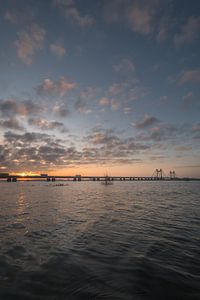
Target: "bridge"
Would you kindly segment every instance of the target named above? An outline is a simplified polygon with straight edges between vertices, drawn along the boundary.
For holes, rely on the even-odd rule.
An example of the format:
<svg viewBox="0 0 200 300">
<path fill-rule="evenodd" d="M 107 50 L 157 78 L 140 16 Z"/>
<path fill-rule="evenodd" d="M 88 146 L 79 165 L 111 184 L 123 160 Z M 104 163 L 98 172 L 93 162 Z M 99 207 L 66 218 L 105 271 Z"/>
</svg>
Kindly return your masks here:
<svg viewBox="0 0 200 300">
<path fill-rule="evenodd" d="M 200 178 L 196 178 L 176 177 L 172 177 L 168 176 L 164 177 L 154 176 L 149 177 L 147 176 L 58 176 L 54 176 L 50 175 L 45 177 L 38 175 L 30 176 L 10 175 L 6 177 L 0 177 L 0 180 L 3 180 L 8 182 L 27 181 L 45 181 L 49 182 L 62 181 L 69 181 L 73 182 L 90 181 L 96 182 L 115 181 L 121 182 L 130 181 L 184 181 L 199 180 L 200 182 Z"/>
<path fill-rule="evenodd" d="M 54 181 L 74 181 L 72 182 L 81 181 L 103 181 L 101 182 L 110 181 L 170 181 L 174 180 L 178 181 L 199 180 L 200 180 L 200 178 L 196 178 L 178 177 L 177 178 L 176 173 L 174 170 L 169 172 L 168 176 L 165 173 L 162 169 L 156 169 L 151 176 L 110 176 L 106 175 L 102 176 L 83 176 L 79 175 L 69 176 L 61 175 L 63 176 L 55 175 L 42 174 L 38 175 L 15 175 L 7 173 L 0 173 L 0 180 L 5 180 L 8 182 L 27 181 L 32 181 L 30 180 L 37 181 L 35 180 L 42 181 L 49 181 L 47 182 Z"/>
</svg>

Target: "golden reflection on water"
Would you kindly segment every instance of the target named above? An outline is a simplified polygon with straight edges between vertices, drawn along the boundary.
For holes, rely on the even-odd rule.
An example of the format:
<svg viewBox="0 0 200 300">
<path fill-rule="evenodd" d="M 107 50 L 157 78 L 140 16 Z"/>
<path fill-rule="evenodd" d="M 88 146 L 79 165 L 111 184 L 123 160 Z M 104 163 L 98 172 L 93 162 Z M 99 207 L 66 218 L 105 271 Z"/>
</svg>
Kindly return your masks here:
<svg viewBox="0 0 200 300">
<path fill-rule="evenodd" d="M 23 187 L 20 187 L 20 189 L 17 201 L 17 212 L 18 218 L 17 218 L 19 222 L 23 222 L 24 220 L 25 204 L 25 196 L 24 192 Z"/>
</svg>

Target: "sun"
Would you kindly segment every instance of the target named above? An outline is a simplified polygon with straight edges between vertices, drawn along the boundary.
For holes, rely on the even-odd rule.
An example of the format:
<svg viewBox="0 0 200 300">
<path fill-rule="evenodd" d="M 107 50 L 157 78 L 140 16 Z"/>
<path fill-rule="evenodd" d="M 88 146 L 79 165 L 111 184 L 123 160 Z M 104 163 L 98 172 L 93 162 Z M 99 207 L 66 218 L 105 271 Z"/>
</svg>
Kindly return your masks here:
<svg viewBox="0 0 200 300">
<path fill-rule="evenodd" d="M 30 172 L 32 171 L 26 172 L 24 171 L 16 174 L 21 177 L 35 176 L 38 176 L 38 173 Z"/>
<path fill-rule="evenodd" d="M 19 176 L 23 177 L 27 176 L 27 173 L 23 172 L 18 174 L 20 175 Z"/>
</svg>

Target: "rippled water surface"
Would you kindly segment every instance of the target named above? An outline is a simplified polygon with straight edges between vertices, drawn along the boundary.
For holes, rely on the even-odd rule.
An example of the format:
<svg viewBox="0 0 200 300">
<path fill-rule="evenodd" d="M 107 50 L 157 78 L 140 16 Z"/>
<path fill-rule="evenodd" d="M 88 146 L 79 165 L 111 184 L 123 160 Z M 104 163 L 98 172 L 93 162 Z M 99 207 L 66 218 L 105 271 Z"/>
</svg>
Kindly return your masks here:
<svg viewBox="0 0 200 300">
<path fill-rule="evenodd" d="M 0 182 L 0 299 L 51 299 L 146 299 L 200 299 L 200 182 L 116 182 L 112 185 L 105 186 L 97 182 L 70 182 L 64 186 L 58 186 L 54 183 L 40 182 L 20 182 L 14 183 Z"/>
</svg>

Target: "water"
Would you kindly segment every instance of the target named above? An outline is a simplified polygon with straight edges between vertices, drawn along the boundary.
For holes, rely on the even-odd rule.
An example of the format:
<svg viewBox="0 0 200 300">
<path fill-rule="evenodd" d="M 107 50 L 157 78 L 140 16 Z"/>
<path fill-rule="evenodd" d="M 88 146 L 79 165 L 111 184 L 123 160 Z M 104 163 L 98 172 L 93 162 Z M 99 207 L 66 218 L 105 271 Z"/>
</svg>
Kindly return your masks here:
<svg viewBox="0 0 200 300">
<path fill-rule="evenodd" d="M 0 182 L 0 299 L 18 299 L 22 300 L 37 299 L 43 300 L 78 299 L 189 299 L 200 299 L 200 182 L 116 182 L 112 185 L 105 186 L 97 182 L 71 182 L 64 186 L 56 186 L 56 183 L 38 182 L 20 182 L 14 183 Z"/>
</svg>

